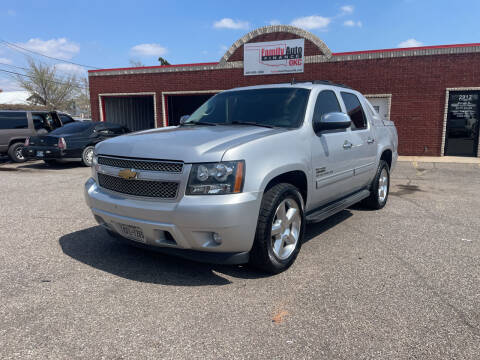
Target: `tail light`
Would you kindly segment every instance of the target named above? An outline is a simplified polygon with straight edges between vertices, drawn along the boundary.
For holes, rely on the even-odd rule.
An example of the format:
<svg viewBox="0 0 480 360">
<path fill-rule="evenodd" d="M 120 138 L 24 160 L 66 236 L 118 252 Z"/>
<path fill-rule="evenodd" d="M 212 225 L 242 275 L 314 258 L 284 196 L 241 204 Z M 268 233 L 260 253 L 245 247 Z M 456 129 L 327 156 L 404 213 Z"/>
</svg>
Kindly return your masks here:
<svg viewBox="0 0 480 360">
<path fill-rule="evenodd" d="M 60 137 L 58 141 L 58 148 L 64 150 L 68 147 L 67 146 L 65 139 L 62 137 Z"/>
<path fill-rule="evenodd" d="M 25 148 L 27 146 L 29 146 L 30 141 L 30 137 L 27 137 L 24 144 Z"/>
</svg>

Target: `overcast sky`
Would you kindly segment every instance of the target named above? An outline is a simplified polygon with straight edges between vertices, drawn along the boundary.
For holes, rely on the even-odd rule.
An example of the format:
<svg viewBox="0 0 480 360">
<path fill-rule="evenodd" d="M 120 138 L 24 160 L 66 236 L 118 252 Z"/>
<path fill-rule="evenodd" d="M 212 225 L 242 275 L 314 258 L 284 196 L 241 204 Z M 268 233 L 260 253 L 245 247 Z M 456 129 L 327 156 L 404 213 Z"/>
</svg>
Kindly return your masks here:
<svg viewBox="0 0 480 360">
<path fill-rule="evenodd" d="M 172 64 L 218 61 L 228 47 L 250 30 L 270 24 L 290 24 L 309 30 L 322 39 L 333 52 L 402 47 L 480 42 L 478 19 L 480 11 L 480 1 L 428 1 L 424 0 L 372 1 L 248 1 L 144 1 L 140 0 L 92 1 L 45 1 L 0 0 L 0 39 L 50 56 L 100 68 L 127 67 L 131 60 L 141 61 L 144 65 L 158 65 L 157 56 L 165 57 Z M 25 59 L 23 54 L 0 42 L 0 70 L 24 71 L 13 66 L 25 67 Z M 85 75 L 85 67 L 35 56 L 63 72 Z M 0 89 L 13 90 L 18 87 L 4 72 L 0 72 Z"/>
</svg>

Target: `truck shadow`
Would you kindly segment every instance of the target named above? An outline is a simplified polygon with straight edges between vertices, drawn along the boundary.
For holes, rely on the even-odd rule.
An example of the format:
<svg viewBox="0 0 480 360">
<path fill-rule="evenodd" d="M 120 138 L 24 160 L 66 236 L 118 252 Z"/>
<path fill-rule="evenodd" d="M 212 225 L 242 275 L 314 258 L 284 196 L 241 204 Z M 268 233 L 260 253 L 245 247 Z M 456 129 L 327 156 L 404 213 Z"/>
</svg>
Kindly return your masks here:
<svg viewBox="0 0 480 360">
<path fill-rule="evenodd" d="M 100 270 L 128 279 L 136 281 L 166 285 L 187 286 L 227 285 L 233 282 L 227 278 L 253 279 L 266 277 L 270 275 L 255 271 L 245 266 L 229 266 L 199 263 L 172 256 L 165 255 L 154 251 L 145 250 L 114 239 L 99 225 L 62 236 L 59 240 L 60 245 L 64 253 L 76 260 Z"/>
<path fill-rule="evenodd" d="M 80 162 L 67 162 L 48 164 L 42 161 L 34 161 L 36 162 L 27 163 L 24 165 L 18 166 L 19 169 L 23 169 L 54 170 L 64 170 L 73 168 L 84 167 Z"/>
<path fill-rule="evenodd" d="M 323 233 L 336 226 L 340 223 L 354 215 L 347 209 L 340 212 L 320 222 L 316 223 L 309 223 L 306 228 L 305 238 L 304 239 L 304 243 L 305 243 L 319 236 Z"/>
<path fill-rule="evenodd" d="M 166 285 L 185 286 L 226 285 L 233 283 L 235 279 L 258 279 L 268 277 L 273 275 L 260 272 L 245 265 L 230 266 L 200 263 L 136 247 L 113 238 L 100 226 L 95 226 L 62 236 L 59 240 L 62 251 L 67 255 L 76 260 L 92 267 L 126 279 L 142 282 Z M 345 210 L 319 223 L 307 225 L 304 243 L 307 242 L 352 216 L 351 212 Z"/>
</svg>

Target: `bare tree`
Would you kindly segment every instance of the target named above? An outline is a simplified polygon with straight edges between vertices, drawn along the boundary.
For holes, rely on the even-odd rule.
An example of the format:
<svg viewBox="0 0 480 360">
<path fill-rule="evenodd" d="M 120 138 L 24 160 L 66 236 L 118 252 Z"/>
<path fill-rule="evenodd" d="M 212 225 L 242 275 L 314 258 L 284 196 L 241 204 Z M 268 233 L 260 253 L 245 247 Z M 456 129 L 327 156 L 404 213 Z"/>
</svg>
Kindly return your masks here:
<svg viewBox="0 0 480 360">
<path fill-rule="evenodd" d="M 37 105 L 42 105 L 51 110 L 57 109 L 62 110 L 67 110 L 71 107 L 75 97 L 77 97 L 80 87 L 77 83 L 77 79 L 74 75 L 60 76 L 57 72 L 54 66 L 49 66 L 39 62 L 35 62 L 32 58 L 28 58 L 29 65 L 27 70 L 25 76 L 18 75 L 16 79 L 19 82 L 20 86 L 32 94 L 32 99 Z"/>
<path fill-rule="evenodd" d="M 143 67 L 145 66 L 140 60 L 130 59 L 129 62 L 132 67 Z"/>
<path fill-rule="evenodd" d="M 89 85 L 88 79 L 89 78 L 85 77 L 79 80 L 79 85 L 81 86 L 78 91 L 77 95 L 75 99 L 76 112 L 82 115 L 82 117 L 90 118 L 91 116 L 90 102 Z"/>
</svg>

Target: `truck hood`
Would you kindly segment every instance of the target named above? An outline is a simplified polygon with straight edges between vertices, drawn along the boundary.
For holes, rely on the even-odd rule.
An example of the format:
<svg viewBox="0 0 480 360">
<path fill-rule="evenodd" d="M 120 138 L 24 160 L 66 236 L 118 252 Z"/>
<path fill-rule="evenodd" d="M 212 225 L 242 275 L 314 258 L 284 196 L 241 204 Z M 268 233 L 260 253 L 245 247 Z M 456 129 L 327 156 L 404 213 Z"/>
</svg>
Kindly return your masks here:
<svg viewBox="0 0 480 360">
<path fill-rule="evenodd" d="M 226 150 L 253 140 L 287 131 L 286 129 L 272 129 L 245 125 L 225 126 L 221 125 L 213 126 L 200 126 L 189 126 L 169 127 L 138 132 L 113 138 L 99 143 L 96 147 L 97 154 L 126 157 L 171 160 L 183 161 L 187 163 L 200 162 L 213 162 L 220 161 Z"/>
</svg>

